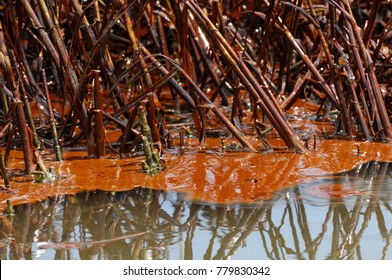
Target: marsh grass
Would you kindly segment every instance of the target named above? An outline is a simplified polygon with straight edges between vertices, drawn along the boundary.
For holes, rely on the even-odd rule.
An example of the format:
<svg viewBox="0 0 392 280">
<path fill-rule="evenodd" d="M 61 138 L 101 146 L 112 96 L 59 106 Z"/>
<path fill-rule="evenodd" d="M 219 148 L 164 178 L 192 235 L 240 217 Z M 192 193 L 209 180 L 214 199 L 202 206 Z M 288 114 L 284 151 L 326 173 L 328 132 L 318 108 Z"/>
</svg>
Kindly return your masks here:
<svg viewBox="0 0 392 280">
<path fill-rule="evenodd" d="M 221 130 L 236 138 L 245 150 L 255 152 L 269 148 L 268 135 L 278 135 L 289 149 L 303 154 L 310 139 L 300 139 L 284 114 L 300 98 L 306 97 L 319 105 L 319 119 L 330 119 L 329 110 L 338 110 L 334 135 L 349 139 L 380 141 L 390 141 L 392 136 L 391 121 L 391 96 L 386 93 L 392 84 L 391 59 L 391 3 L 379 0 L 365 1 L 330 0 L 326 1 L 297 0 L 243 1 L 228 0 L 220 1 L 169 0 L 155 1 L 140 0 L 92 1 L 23 0 L 2 2 L 0 12 L 1 139 L 6 163 L 11 147 L 17 146 L 23 149 L 26 174 L 41 167 L 43 162 L 34 155 L 42 142 L 50 149 L 55 149 L 56 160 L 62 160 L 61 150 L 77 145 L 84 147 L 91 158 L 105 158 L 108 151 L 123 157 L 132 156 L 142 144 L 142 126 L 137 109 L 143 104 L 152 136 L 151 140 L 161 153 L 174 147 L 173 135 L 180 135 L 180 131 L 166 125 L 166 114 L 179 104 L 183 112 L 192 112 L 192 120 L 186 124 L 204 145 L 213 114 L 219 120 Z M 107 139 L 106 132 L 116 126 L 121 132 L 116 146 Z M 244 130 L 244 124 L 253 129 Z"/>
</svg>

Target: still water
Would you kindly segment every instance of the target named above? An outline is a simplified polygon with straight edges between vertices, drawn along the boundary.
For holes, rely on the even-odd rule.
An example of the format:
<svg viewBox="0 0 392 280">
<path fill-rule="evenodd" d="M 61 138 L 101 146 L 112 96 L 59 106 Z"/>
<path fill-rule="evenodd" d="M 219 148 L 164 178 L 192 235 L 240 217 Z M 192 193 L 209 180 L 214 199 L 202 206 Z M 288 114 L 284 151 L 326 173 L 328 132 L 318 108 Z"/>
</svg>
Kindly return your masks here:
<svg viewBox="0 0 392 280">
<path fill-rule="evenodd" d="M 34 204 L 24 204 L 14 207 L 15 215 L 1 218 L 0 259 L 7 259 L 160 259 L 192 259 L 196 260 L 251 259 L 392 259 L 392 163 L 371 161 L 358 166 L 350 171 L 326 176 L 312 183 L 302 184 L 275 192 L 273 197 L 250 204 L 217 204 L 193 200 L 184 192 L 177 192 L 138 188 L 129 191 L 115 192 L 94 191 L 70 195 L 62 195 Z"/>
</svg>

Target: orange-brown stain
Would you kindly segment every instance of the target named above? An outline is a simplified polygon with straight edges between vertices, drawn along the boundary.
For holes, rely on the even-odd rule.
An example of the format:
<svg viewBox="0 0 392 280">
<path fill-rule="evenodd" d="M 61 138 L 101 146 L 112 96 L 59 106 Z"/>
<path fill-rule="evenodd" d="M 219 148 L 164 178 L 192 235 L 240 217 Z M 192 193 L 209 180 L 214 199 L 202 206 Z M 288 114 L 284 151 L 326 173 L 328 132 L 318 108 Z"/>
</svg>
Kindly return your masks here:
<svg viewBox="0 0 392 280">
<path fill-rule="evenodd" d="M 199 150 L 190 145 L 183 155 L 166 153 L 163 158 L 167 167 L 164 171 L 154 176 L 150 176 L 142 172 L 141 163 L 142 157 L 127 159 L 120 159 L 115 157 L 104 159 L 88 159 L 85 152 L 66 152 L 62 163 L 51 161 L 49 156 L 45 163 L 49 166 L 53 165 L 60 178 L 53 183 L 35 183 L 31 177 L 18 175 L 19 170 L 23 170 L 21 152 L 12 151 L 9 163 L 9 169 L 15 171 L 11 181 L 11 189 L 0 191 L 0 208 L 4 209 L 7 198 L 11 200 L 13 205 L 29 202 L 40 201 L 52 196 L 63 194 L 73 194 L 85 191 L 101 190 L 110 191 L 120 191 L 129 190 L 140 186 L 154 189 L 186 192 L 189 198 L 212 203 L 254 203 L 273 198 L 276 191 L 285 188 L 291 187 L 300 183 L 311 183 L 328 174 L 337 173 L 351 169 L 358 165 L 372 160 L 385 161 L 392 161 L 392 144 L 333 140 L 318 140 L 316 151 L 310 151 L 306 154 L 298 154 L 288 151 L 278 151 L 267 153 L 250 153 L 242 151 L 223 151 L 218 148 L 208 149 L 208 140 L 205 149 Z M 315 195 L 326 195 L 335 197 L 344 196 L 349 190 L 340 186 L 326 186 L 319 189 Z M 357 154 L 359 144 L 361 155 Z"/>
</svg>

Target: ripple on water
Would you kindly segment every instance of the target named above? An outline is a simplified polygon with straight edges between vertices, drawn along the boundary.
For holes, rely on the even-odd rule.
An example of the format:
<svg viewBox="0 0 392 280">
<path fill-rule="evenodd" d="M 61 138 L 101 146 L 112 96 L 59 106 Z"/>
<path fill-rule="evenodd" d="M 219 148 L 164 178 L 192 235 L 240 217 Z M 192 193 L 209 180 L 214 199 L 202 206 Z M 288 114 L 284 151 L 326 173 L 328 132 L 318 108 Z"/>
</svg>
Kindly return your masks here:
<svg viewBox="0 0 392 280">
<path fill-rule="evenodd" d="M 392 163 L 384 162 L 371 161 L 366 163 L 362 164 L 351 170 L 328 176 L 324 179 L 317 181 L 313 183 L 300 185 L 302 192 L 302 197 L 310 203 L 314 205 L 322 205 L 334 203 L 357 203 L 370 202 L 375 200 L 379 201 L 382 200 L 387 202 L 392 201 Z"/>
</svg>

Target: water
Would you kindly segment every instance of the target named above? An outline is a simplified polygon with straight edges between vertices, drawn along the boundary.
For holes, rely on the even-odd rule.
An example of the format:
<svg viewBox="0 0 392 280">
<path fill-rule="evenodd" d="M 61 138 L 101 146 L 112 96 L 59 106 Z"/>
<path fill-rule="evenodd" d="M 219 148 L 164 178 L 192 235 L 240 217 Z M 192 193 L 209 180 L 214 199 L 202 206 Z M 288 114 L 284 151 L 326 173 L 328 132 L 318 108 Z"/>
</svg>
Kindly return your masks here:
<svg viewBox="0 0 392 280">
<path fill-rule="evenodd" d="M 15 216 L 1 218 L 0 259 L 7 259 L 189 259 L 377 259 L 392 259 L 391 245 L 392 237 L 392 163 L 371 161 L 347 172 L 326 176 L 315 182 L 302 184 L 276 192 L 273 198 L 250 204 L 212 204 L 190 199 L 186 193 L 139 188 L 121 192 L 108 192 L 98 191 L 59 196 L 34 204 L 25 204 L 15 207 Z"/>
</svg>

